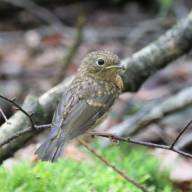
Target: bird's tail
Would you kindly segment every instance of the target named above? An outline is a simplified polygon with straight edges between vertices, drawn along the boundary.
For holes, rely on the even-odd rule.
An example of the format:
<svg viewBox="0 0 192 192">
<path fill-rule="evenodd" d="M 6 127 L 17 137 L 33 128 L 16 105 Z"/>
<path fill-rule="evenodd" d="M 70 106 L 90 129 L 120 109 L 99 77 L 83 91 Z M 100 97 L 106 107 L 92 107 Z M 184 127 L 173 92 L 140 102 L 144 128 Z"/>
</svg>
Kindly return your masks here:
<svg viewBox="0 0 192 192">
<path fill-rule="evenodd" d="M 40 159 L 46 161 L 50 161 L 52 162 L 58 159 L 58 158 L 61 154 L 61 151 L 62 153 L 64 147 L 65 141 L 62 137 L 57 137 L 55 138 L 49 138 L 42 143 L 35 153 L 37 154 Z"/>
</svg>

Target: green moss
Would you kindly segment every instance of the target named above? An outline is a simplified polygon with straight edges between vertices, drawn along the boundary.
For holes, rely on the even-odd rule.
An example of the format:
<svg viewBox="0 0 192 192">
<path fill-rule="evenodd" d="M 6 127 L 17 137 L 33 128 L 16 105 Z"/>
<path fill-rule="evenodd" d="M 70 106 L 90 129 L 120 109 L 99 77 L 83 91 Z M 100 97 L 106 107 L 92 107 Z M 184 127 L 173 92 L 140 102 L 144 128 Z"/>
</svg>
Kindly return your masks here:
<svg viewBox="0 0 192 192">
<path fill-rule="evenodd" d="M 0 192 L 72 192 L 88 192 L 92 191 L 101 192 L 106 192 L 110 191 L 119 192 L 125 192 L 129 191 L 134 192 L 141 192 L 131 184 L 127 182 L 110 168 L 105 166 L 105 165 L 94 157 L 90 160 L 78 161 L 66 158 L 55 163 L 44 162 L 40 162 L 35 165 L 32 165 L 26 162 L 22 162 L 14 166 L 13 170 L 7 171 L 2 167 L 0 167 Z M 148 154 L 146 150 L 139 148 L 130 149 L 127 145 L 115 145 L 99 151 L 105 156 L 105 157 L 118 167 L 125 171 L 129 176 L 141 183 L 146 185 L 151 191 L 160 192 L 169 192 L 176 191 L 169 180 L 167 172 L 160 172 L 158 167 L 160 162 L 149 154 Z"/>
</svg>

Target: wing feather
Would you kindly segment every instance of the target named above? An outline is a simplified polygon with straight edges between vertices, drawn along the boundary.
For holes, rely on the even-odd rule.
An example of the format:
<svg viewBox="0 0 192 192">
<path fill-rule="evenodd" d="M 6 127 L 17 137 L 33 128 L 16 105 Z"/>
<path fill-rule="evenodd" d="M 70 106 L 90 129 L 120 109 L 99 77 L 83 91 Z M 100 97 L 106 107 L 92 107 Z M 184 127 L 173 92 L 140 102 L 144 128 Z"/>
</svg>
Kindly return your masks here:
<svg viewBox="0 0 192 192">
<path fill-rule="evenodd" d="M 86 94 L 86 98 L 79 98 L 76 94 L 71 91 L 73 90 L 68 89 L 63 95 L 61 100 L 55 112 L 52 123 L 51 131 L 49 135 L 49 138 L 54 138 L 61 134 L 60 133 L 61 129 L 62 129 L 62 133 L 63 140 L 65 140 L 67 136 L 67 141 L 84 133 L 89 129 L 95 125 L 96 121 L 102 117 L 109 109 L 113 103 L 117 95 L 113 94 L 107 94 L 99 96 L 95 96 L 95 94 L 92 94 L 91 89 L 89 90 L 87 96 Z M 91 105 L 86 101 L 90 100 L 90 99 L 101 104 L 101 106 L 97 106 Z"/>
</svg>

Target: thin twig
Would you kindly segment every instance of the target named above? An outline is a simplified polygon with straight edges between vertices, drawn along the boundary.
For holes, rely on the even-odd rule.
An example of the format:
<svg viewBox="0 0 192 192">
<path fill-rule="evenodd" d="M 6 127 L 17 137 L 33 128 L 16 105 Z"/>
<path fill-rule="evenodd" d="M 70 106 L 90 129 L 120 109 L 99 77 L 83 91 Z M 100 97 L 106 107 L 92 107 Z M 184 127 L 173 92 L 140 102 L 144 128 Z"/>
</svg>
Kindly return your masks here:
<svg viewBox="0 0 192 192">
<path fill-rule="evenodd" d="M 14 101 L 15 99 L 15 98 L 12 100 L 5 97 L 1 95 L 0 94 L 0 98 L 4 99 L 5 100 L 13 105 L 19 110 L 25 114 L 29 119 L 31 124 L 31 127 L 34 128 L 34 124 L 32 118 L 32 114 L 30 114 L 26 111 L 19 105 Z"/>
<path fill-rule="evenodd" d="M 172 150 L 179 139 L 180 139 L 183 134 L 192 123 L 192 119 L 188 124 L 187 122 L 187 125 L 183 128 L 182 129 L 177 136 L 170 146 Z"/>
<path fill-rule="evenodd" d="M 149 147 L 158 148 L 159 148 L 172 151 L 189 158 L 192 158 L 192 154 L 190 154 L 175 148 L 175 145 L 179 139 L 192 123 L 192 119 L 180 132 L 174 140 L 170 145 L 164 145 L 152 143 L 143 141 L 139 141 L 131 138 L 129 137 L 124 138 L 124 137 L 114 135 L 109 133 L 95 132 L 89 132 L 92 136 L 96 136 L 108 138 L 113 140 L 114 141 L 121 141 L 123 142 L 136 144 Z"/>
<path fill-rule="evenodd" d="M 96 150 L 91 147 L 84 141 L 79 139 L 80 140 L 78 140 L 80 144 L 84 146 L 87 150 L 94 154 L 94 155 L 106 165 L 109 167 L 111 167 L 113 170 L 114 171 L 117 173 L 126 180 L 131 183 L 135 186 L 140 189 L 144 192 L 148 192 L 148 190 L 146 189 L 147 188 L 137 182 L 133 179 L 131 178 L 115 166 L 109 162 L 109 161 L 99 154 Z"/>
</svg>

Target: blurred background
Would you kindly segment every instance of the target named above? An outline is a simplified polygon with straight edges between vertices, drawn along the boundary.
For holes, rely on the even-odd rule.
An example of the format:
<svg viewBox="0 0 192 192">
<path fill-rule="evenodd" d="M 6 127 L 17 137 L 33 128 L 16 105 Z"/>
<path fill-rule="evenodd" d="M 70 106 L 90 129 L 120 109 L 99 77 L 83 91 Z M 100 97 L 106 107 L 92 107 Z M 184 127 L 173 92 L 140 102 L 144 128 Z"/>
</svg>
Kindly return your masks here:
<svg viewBox="0 0 192 192">
<path fill-rule="evenodd" d="M 0 0 L 0 94 L 9 98 L 17 97 L 17 103 L 21 104 L 26 96 L 30 94 L 38 97 L 65 78 L 76 73 L 81 59 L 90 51 L 101 49 L 106 49 L 114 52 L 119 55 L 123 60 L 147 45 L 169 29 L 179 20 L 186 17 L 192 7 L 192 0 L 111 0 L 102 1 L 86 0 L 82 1 L 78 0 L 65 1 L 59 0 Z M 181 107 L 163 115 L 145 124 L 140 123 L 147 113 L 151 112 L 154 108 L 161 109 L 161 104 L 168 100 L 173 99 L 180 93 L 189 91 L 192 80 L 192 53 L 188 54 L 173 63 L 150 78 L 137 93 L 123 93 L 116 102 L 107 118 L 97 129 L 111 131 L 119 135 L 130 136 L 137 139 L 162 144 L 169 144 L 176 136 L 180 129 L 184 127 L 192 118 L 192 102 L 185 104 Z M 113 161 L 125 171 L 141 182 L 148 185 L 155 191 L 190 191 L 192 184 L 192 161 L 172 152 L 158 149 L 140 148 L 134 145 L 124 145 L 111 143 L 109 140 L 88 138 L 87 141 Z M 63 173 L 63 184 L 52 184 L 52 191 L 62 191 L 63 187 L 74 186 L 83 177 L 82 184 L 86 183 L 91 176 L 88 168 L 82 163 L 79 168 L 77 162 L 91 162 L 90 169 L 93 163 L 89 154 L 74 141 L 65 150 L 65 157 L 74 161 L 71 165 L 69 160 L 62 164 L 49 166 L 54 167 L 56 175 L 68 162 L 68 172 L 75 172 L 84 170 L 84 174 L 70 176 L 70 184 L 66 186 L 65 178 L 69 183 L 69 178 Z M 37 162 L 33 152 L 46 135 L 36 137 L 16 153 L 14 157 L 7 159 L 3 164 L 4 169 L 0 171 L 0 174 L 9 175 L 6 170 L 15 169 L 14 174 L 21 178 L 20 182 L 10 184 L 13 188 L 5 188 L 4 191 L 15 190 L 19 186 L 21 191 L 32 191 L 28 184 L 26 189 L 22 184 L 24 180 L 17 169 L 12 168 L 23 159 L 33 163 Z M 117 175 L 107 180 L 103 185 L 98 187 L 98 178 L 110 178 L 111 172 L 105 166 L 101 167 L 100 162 L 96 162 L 96 172 L 91 185 L 78 191 L 94 191 L 90 186 L 97 191 L 126 191 L 127 184 L 123 181 L 117 181 Z M 190 129 L 176 145 L 183 150 L 190 153 L 192 147 L 192 139 Z M 0 99 L 0 107 L 8 118 L 15 112 L 12 106 Z M 37 165 L 36 169 L 42 170 L 42 174 L 51 167 L 43 167 L 43 165 Z M 0 124 L 4 123 L 4 118 L 0 114 Z M 26 170 L 31 169 L 30 165 L 23 165 Z M 131 187 L 131 192 L 140 190 Z M 33 191 L 44 191 L 45 188 L 34 190 Z M 65 191 L 75 191 L 74 188 L 70 188 Z M 149 157 L 148 162 L 142 162 Z M 55 185 L 60 187 L 54 189 Z M 136 169 L 140 173 L 135 173 Z M 125 125 L 121 124 L 126 121 Z"/>
</svg>

